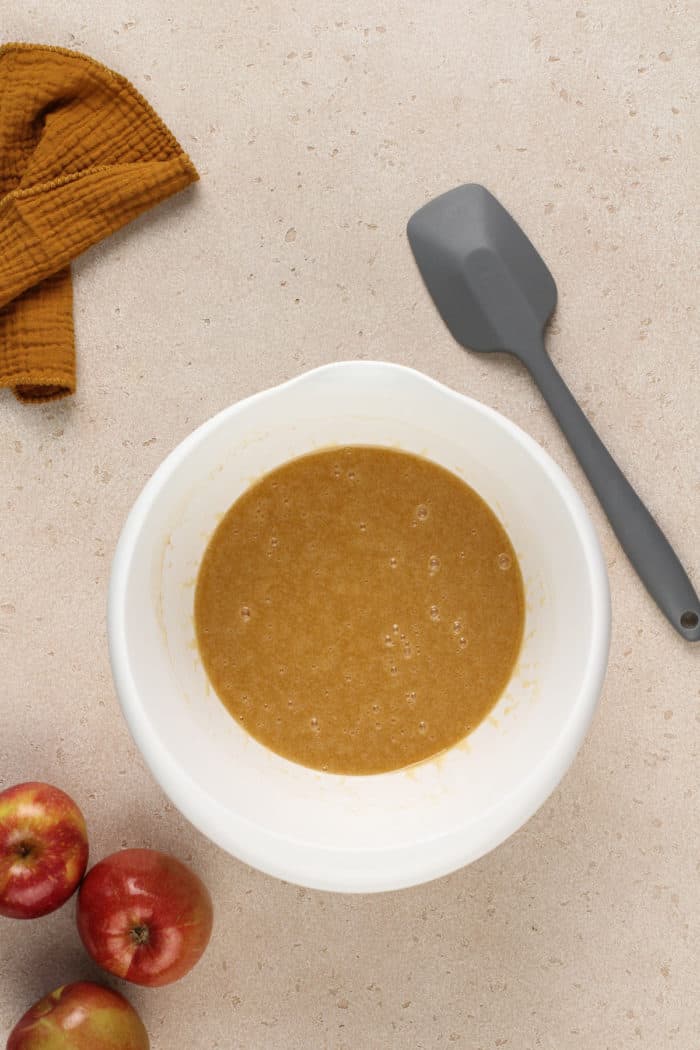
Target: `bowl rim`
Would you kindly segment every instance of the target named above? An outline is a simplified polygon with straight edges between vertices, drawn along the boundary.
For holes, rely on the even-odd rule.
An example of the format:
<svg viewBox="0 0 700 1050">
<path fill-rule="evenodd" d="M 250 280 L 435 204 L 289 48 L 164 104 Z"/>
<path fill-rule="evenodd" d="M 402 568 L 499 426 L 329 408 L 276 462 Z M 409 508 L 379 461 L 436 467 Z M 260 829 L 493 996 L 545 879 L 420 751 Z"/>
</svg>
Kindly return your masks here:
<svg viewBox="0 0 700 1050">
<path fill-rule="evenodd" d="M 340 892 L 379 892 L 417 885 L 449 873 L 483 856 L 515 832 L 537 811 L 564 776 L 583 741 L 595 711 L 605 676 L 610 639 L 611 610 L 607 571 L 596 532 L 587 511 L 574 486 L 553 459 L 533 438 L 501 413 L 415 369 L 388 361 L 340 361 L 314 368 L 225 407 L 194 429 L 167 455 L 143 487 L 125 520 L 113 558 L 108 591 L 107 628 L 110 660 L 117 696 L 131 735 L 156 781 L 180 812 L 209 839 L 249 865 L 278 878 L 310 888 Z M 224 807 L 210 796 L 173 757 L 153 730 L 132 675 L 124 614 L 131 564 L 143 524 L 159 494 L 177 468 L 208 435 L 244 410 L 295 386 L 326 376 L 351 371 L 364 374 L 369 381 L 380 373 L 400 373 L 429 386 L 500 427 L 525 450 L 550 479 L 569 512 L 581 544 L 591 595 L 591 636 L 582 683 L 556 741 L 538 759 L 516 790 L 505 796 L 478 818 L 481 831 L 476 840 L 462 841 L 455 830 L 439 837 L 454 840 L 437 858 L 423 840 L 419 848 L 387 846 L 370 849 L 343 849 L 296 843 Z M 371 862 L 378 855 L 395 857 L 395 863 L 381 871 Z M 358 865 L 359 855 L 367 859 Z"/>
</svg>

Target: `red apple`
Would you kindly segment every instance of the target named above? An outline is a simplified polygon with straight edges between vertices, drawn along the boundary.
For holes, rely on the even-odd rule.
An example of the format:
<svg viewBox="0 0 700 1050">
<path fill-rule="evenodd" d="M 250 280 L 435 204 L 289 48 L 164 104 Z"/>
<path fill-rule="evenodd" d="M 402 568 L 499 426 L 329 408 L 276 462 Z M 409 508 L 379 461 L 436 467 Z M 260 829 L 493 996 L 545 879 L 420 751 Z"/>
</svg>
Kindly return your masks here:
<svg viewBox="0 0 700 1050">
<path fill-rule="evenodd" d="M 203 954 L 211 935 L 213 916 L 211 899 L 207 889 L 199 878 L 177 859 L 156 851 L 144 849 L 128 849 L 109 856 L 92 868 L 83 882 L 78 899 L 78 930 L 88 952 L 99 966 L 117 976 L 138 984 L 153 986 L 165 985 L 179 979 L 191 970 Z"/>
<path fill-rule="evenodd" d="M 149 1050 L 149 1040 L 145 1027 L 135 1010 L 120 994 L 91 982 L 79 982 L 61 987 L 33 1005 L 20 1020 L 10 1034 L 6 1050 Z"/>
<path fill-rule="evenodd" d="M 11 787 L 0 793 L 0 915 L 12 918 L 28 919 L 46 914 L 58 908 L 74 893 L 85 871 L 88 858 L 88 843 L 84 817 L 75 802 L 60 789 L 44 783 L 28 782 Z"/>
</svg>

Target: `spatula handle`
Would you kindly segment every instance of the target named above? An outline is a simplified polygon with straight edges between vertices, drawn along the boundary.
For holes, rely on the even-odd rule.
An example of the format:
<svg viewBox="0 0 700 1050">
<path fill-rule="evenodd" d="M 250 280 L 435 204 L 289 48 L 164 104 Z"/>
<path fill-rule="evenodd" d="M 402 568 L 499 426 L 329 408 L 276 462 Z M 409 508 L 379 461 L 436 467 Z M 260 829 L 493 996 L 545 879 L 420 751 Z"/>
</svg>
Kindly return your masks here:
<svg viewBox="0 0 700 1050">
<path fill-rule="evenodd" d="M 650 594 L 676 630 L 688 641 L 700 641 L 700 601 L 684 569 L 667 539 L 598 436 L 543 348 L 536 353 L 528 354 L 524 361 L 558 422 L 595 492 L 624 550 Z"/>
</svg>

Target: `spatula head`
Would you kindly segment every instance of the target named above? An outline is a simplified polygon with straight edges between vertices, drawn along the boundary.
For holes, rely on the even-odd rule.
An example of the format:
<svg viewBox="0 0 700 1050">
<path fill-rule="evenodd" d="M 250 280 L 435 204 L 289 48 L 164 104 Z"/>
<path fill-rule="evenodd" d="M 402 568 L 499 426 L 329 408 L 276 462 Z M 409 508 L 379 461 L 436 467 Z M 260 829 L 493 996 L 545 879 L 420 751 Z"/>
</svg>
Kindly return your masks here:
<svg viewBox="0 0 700 1050">
<path fill-rule="evenodd" d="M 422 277 L 443 319 L 454 338 L 465 347 L 477 351 L 509 351 L 522 357 L 541 343 L 543 330 L 556 305 L 557 292 L 554 281 L 541 257 L 515 221 L 491 193 L 478 184 L 467 184 L 454 189 L 429 202 L 412 216 L 407 227 L 409 242 Z"/>
</svg>

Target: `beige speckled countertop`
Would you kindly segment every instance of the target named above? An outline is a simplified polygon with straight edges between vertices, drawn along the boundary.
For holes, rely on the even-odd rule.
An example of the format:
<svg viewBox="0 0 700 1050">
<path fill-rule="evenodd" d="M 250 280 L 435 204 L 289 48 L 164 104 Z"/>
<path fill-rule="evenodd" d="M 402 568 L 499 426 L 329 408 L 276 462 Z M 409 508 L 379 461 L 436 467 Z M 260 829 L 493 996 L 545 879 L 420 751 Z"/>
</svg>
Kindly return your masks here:
<svg viewBox="0 0 700 1050">
<path fill-rule="evenodd" d="M 127 990 L 150 1029 L 154 1050 L 492 1050 L 653 1050 L 700 1047 L 697 983 L 700 936 L 699 652 L 674 635 L 634 577 L 569 450 L 529 380 L 515 364 L 467 355 L 451 342 L 420 283 L 405 240 L 405 219 L 426 199 L 463 181 L 484 181 L 514 212 L 552 267 L 561 293 L 549 349 L 576 394 L 664 527 L 697 584 L 700 580 L 698 453 L 698 188 L 692 3 L 655 0 L 457 0 L 388 2 L 186 0 L 5 2 L 1 36 L 77 47 L 129 77 L 163 116 L 200 168 L 202 182 L 89 253 L 74 267 L 80 388 L 74 400 L 42 407 L 22 406 L 0 391 L 0 787 L 28 778 L 52 780 L 73 794 L 87 812 L 94 858 L 127 844 L 160 847 L 191 861 L 213 888 L 217 913 L 215 936 L 204 961 L 182 984 L 158 991 Z M 130 741 L 112 688 L 105 635 L 105 604 L 110 560 L 125 513 L 160 459 L 197 424 L 230 402 L 322 362 L 372 356 L 410 364 L 502 411 L 532 434 L 566 470 L 583 496 L 601 537 L 610 573 L 614 622 L 609 676 L 592 732 L 568 776 L 543 809 L 501 848 L 469 868 L 422 888 L 376 897 L 345 898 L 297 889 L 249 869 L 208 844 L 165 800 Z M 34 998 L 66 980 L 96 976 L 79 944 L 70 906 L 31 925 L 0 920 L 0 1039 Z"/>
</svg>

